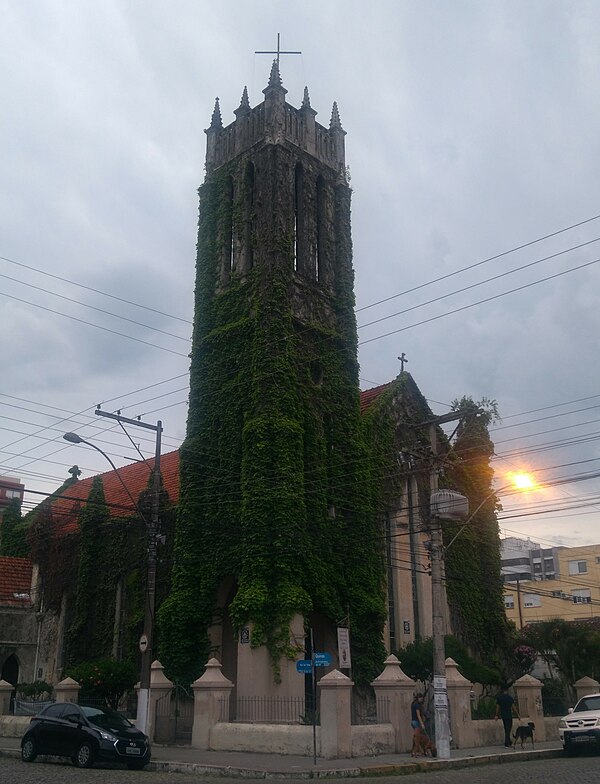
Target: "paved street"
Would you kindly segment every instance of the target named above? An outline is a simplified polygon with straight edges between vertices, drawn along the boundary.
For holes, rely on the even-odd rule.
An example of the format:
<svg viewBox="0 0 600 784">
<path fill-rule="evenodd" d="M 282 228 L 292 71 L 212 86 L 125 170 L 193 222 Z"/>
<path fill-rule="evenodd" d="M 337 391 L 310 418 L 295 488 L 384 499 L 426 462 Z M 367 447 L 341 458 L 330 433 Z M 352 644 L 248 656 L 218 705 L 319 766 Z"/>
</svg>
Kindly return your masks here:
<svg viewBox="0 0 600 784">
<path fill-rule="evenodd" d="M 375 780 L 381 784 L 409 784 L 417 781 L 423 784 L 503 784 L 514 784 L 598 784 L 600 768 L 600 756 L 596 754 L 570 759 L 564 758 L 504 763 L 452 770 L 430 771 L 423 773 L 391 777 L 336 779 L 354 784 L 373 784 Z M 227 779 L 222 777 L 200 776 L 196 774 L 139 772 L 113 769 L 78 770 L 67 763 L 52 764 L 37 762 L 27 765 L 19 760 L 0 758 L 0 784 L 80 784 L 88 782 L 92 784 L 135 784 L 140 781 L 149 784 L 185 784 L 189 783 L 222 784 L 234 781 L 238 784 L 242 779 Z M 286 784 L 294 784 L 289 778 Z"/>
</svg>

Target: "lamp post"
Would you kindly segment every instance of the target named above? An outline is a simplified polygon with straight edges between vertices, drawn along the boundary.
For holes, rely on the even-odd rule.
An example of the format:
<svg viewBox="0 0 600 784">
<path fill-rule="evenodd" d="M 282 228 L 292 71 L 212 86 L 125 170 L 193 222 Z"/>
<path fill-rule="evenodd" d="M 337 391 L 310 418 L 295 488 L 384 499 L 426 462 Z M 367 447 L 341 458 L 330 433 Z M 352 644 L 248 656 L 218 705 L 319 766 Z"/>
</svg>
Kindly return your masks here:
<svg viewBox="0 0 600 784">
<path fill-rule="evenodd" d="M 138 694 L 137 725 L 140 730 L 147 734 L 150 722 L 149 711 L 150 706 L 151 670 L 156 583 L 157 537 L 159 518 L 160 490 L 160 466 L 162 423 L 160 420 L 154 425 L 122 417 L 118 414 L 111 414 L 96 409 L 96 414 L 153 430 L 156 434 L 156 444 L 152 488 L 152 503 L 150 521 L 145 518 L 110 457 L 101 449 L 91 442 L 83 439 L 77 433 L 65 433 L 63 438 L 71 443 L 88 445 L 103 455 L 112 467 L 134 507 L 146 525 L 148 538 L 146 595 L 143 632 L 139 644 L 141 656 L 140 688 Z"/>
</svg>

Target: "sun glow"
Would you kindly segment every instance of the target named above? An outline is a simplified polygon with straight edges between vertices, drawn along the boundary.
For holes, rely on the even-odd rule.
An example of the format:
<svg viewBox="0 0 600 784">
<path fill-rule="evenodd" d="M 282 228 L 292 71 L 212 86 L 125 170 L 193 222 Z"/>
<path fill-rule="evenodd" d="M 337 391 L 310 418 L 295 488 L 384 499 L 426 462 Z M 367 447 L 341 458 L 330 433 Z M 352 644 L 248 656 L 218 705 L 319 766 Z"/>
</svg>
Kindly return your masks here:
<svg viewBox="0 0 600 784">
<path fill-rule="evenodd" d="M 517 489 L 526 491 L 535 489 L 538 485 L 532 475 L 525 472 L 511 472 L 508 476 L 511 485 Z"/>
</svg>

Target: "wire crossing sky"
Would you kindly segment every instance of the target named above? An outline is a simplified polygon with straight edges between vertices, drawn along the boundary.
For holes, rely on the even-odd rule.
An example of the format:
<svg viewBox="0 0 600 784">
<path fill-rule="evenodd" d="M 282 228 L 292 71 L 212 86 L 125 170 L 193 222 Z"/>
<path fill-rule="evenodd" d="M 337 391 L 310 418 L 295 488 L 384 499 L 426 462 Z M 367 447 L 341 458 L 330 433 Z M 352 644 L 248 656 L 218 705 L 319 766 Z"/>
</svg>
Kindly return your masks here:
<svg viewBox="0 0 600 784">
<path fill-rule="evenodd" d="M 328 126 L 333 100 L 338 103 L 351 178 L 354 258 L 362 388 L 390 381 L 399 371 L 398 356 L 405 354 L 411 374 L 437 414 L 463 394 L 496 399 L 503 421 L 496 423 L 498 487 L 505 471 L 532 469 L 548 480 L 541 507 L 520 499 L 510 525 L 535 539 L 570 544 L 597 542 L 600 479 L 560 486 L 551 481 L 595 469 L 600 443 L 591 407 L 600 393 L 597 339 L 600 329 L 599 205 L 596 173 L 600 168 L 600 6 L 591 0 L 465 1 L 459 8 L 430 0 L 381 0 L 368 9 L 355 0 L 302 3 L 177 0 L 174 8 L 156 0 L 82 2 L 65 6 L 46 0 L 32 4 L 3 0 L 0 61 L 9 77 L 2 85 L 3 120 L 0 124 L 0 319 L 3 341 L 0 387 L 0 475 L 20 476 L 33 491 L 51 492 L 77 462 L 87 476 L 106 469 L 99 456 L 62 442 L 62 432 L 73 430 L 104 445 L 118 465 L 140 458 L 126 437 L 92 415 L 96 404 L 163 421 L 165 449 L 175 449 L 184 437 L 198 211 L 197 189 L 204 177 L 205 133 L 218 94 L 225 125 L 232 121 L 245 84 L 252 107 L 262 100 L 273 56 L 254 54 L 273 47 L 302 54 L 281 57 L 280 68 L 289 103 L 300 106 L 306 84 L 319 122 Z M 143 454 L 152 454 L 151 444 L 136 437 Z M 547 508 L 578 516 L 536 513 Z"/>
</svg>

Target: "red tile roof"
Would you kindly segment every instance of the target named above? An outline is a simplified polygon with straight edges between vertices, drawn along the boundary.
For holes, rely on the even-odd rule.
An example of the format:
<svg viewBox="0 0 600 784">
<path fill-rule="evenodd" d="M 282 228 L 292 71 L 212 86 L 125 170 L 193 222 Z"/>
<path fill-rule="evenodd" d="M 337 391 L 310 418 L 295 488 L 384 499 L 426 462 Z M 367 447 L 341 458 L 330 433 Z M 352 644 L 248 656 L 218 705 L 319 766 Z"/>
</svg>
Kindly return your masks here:
<svg viewBox="0 0 600 784">
<path fill-rule="evenodd" d="M 146 463 L 138 462 L 119 468 L 118 475 L 113 471 L 101 473 L 106 501 L 109 506 L 110 515 L 114 517 L 127 516 L 135 512 L 131 501 L 123 485 L 127 487 L 132 497 L 137 501 L 139 495 L 148 485 L 150 471 L 155 463 L 153 458 Z M 65 535 L 78 529 L 78 515 L 82 505 L 87 499 L 91 489 L 94 476 L 78 481 L 66 488 L 61 495 L 52 502 L 53 517 L 58 532 Z M 179 496 L 179 450 L 161 455 L 161 471 L 164 486 L 172 503 L 177 503 Z M 362 414 L 384 392 L 390 387 L 391 382 L 360 393 L 360 409 Z"/>
<path fill-rule="evenodd" d="M 125 486 L 136 502 L 141 492 L 148 487 L 150 472 L 154 465 L 154 457 L 146 462 L 138 462 L 118 468 L 118 473 L 112 471 L 101 474 L 106 501 L 109 506 L 109 512 L 112 517 L 128 516 L 136 512 Z M 60 496 L 52 502 L 53 518 L 60 533 L 67 534 L 77 529 L 79 510 L 88 497 L 95 477 L 90 477 L 76 482 L 66 488 Z M 177 503 L 179 495 L 179 450 L 161 455 L 161 471 L 164 487 L 172 503 Z"/>
<path fill-rule="evenodd" d="M 375 401 L 383 393 L 391 386 L 392 382 L 388 382 L 388 383 L 360 392 L 360 411 L 362 415 Z"/>
<path fill-rule="evenodd" d="M 31 606 L 31 600 L 30 596 L 32 572 L 32 563 L 28 559 L 23 558 L 0 556 L 0 605 L 4 605 L 24 607 Z"/>
</svg>

